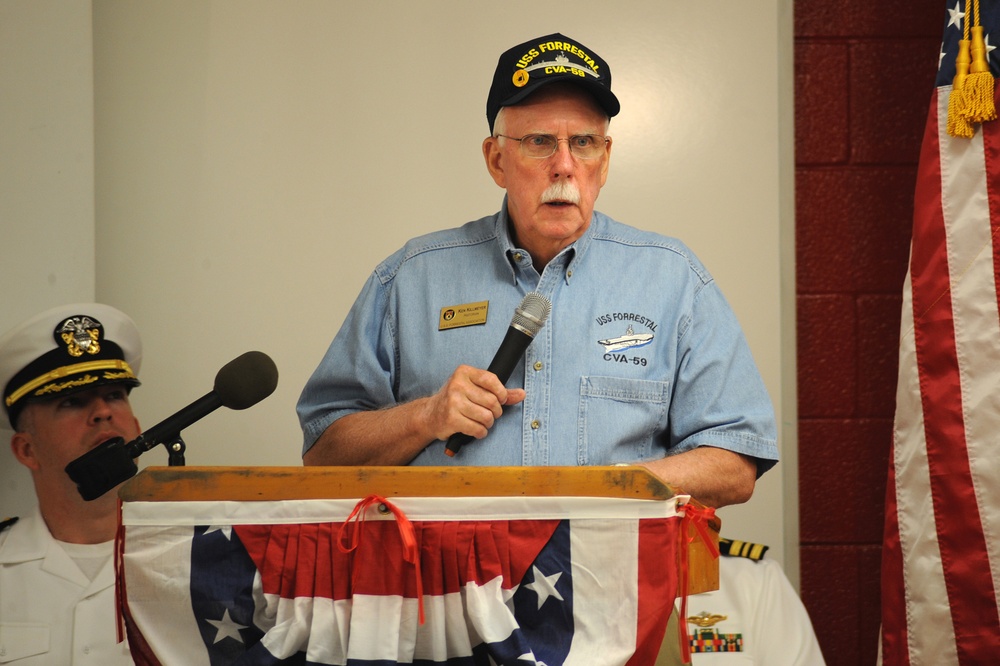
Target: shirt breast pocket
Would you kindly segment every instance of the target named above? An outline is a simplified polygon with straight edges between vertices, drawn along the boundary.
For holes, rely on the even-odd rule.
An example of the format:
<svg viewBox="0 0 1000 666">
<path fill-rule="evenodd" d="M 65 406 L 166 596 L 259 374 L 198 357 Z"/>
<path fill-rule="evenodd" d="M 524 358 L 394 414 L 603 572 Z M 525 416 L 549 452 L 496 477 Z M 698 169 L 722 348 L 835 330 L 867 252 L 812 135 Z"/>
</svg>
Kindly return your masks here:
<svg viewBox="0 0 1000 666">
<path fill-rule="evenodd" d="M 22 659 L 47 653 L 50 648 L 50 636 L 49 625 L 40 623 L 22 623 L 2 622 L 0 626 L 0 664 L 4 664 Z"/>
<path fill-rule="evenodd" d="M 666 427 L 669 398 L 669 382 L 602 376 L 585 376 L 581 378 L 578 423 L 579 462 L 584 465 L 603 465 L 662 457 L 662 452 L 653 452 L 653 436 Z"/>
</svg>

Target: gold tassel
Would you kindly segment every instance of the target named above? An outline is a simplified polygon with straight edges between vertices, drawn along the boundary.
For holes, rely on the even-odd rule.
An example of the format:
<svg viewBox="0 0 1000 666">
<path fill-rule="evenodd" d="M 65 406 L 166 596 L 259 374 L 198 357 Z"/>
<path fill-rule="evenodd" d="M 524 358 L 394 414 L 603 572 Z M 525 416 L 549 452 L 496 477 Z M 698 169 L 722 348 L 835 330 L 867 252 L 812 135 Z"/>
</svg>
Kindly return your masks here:
<svg viewBox="0 0 1000 666">
<path fill-rule="evenodd" d="M 970 40 L 960 40 L 958 55 L 956 61 L 956 71 L 949 99 L 947 125 L 947 131 L 949 135 L 956 137 L 973 138 L 974 128 L 965 112 L 965 89 L 969 74 L 971 60 L 970 55 Z"/>
<path fill-rule="evenodd" d="M 985 42 L 983 36 L 983 28 L 978 25 L 972 28 L 971 61 L 970 73 L 964 83 L 962 90 L 964 100 L 962 115 L 972 123 L 979 123 L 997 118 L 994 99 L 994 90 L 995 82 L 987 62 Z"/>
</svg>

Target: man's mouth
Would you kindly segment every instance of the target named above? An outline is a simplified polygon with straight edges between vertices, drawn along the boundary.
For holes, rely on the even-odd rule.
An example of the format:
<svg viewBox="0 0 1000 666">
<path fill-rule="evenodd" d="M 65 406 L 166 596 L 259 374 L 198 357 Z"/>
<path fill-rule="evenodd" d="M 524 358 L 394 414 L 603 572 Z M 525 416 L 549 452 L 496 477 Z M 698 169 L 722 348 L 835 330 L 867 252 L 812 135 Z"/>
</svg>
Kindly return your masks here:
<svg viewBox="0 0 1000 666">
<path fill-rule="evenodd" d="M 96 437 L 92 444 L 91 449 L 95 448 L 106 441 L 120 436 L 119 434 L 114 432 L 109 431 L 100 433 L 98 437 Z"/>
</svg>

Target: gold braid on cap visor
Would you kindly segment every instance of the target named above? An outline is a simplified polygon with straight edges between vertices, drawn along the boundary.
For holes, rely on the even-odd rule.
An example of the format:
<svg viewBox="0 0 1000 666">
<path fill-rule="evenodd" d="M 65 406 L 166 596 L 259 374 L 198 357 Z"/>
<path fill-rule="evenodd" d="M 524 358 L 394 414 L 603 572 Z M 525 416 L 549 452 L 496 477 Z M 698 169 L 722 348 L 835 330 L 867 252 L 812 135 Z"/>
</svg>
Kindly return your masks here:
<svg viewBox="0 0 1000 666">
<path fill-rule="evenodd" d="M 94 371 L 109 370 L 118 370 L 123 372 L 117 376 L 105 375 L 105 379 L 110 379 L 114 381 L 122 381 L 136 378 L 129 364 L 123 360 L 106 360 L 85 362 L 58 368 L 38 377 L 22 386 L 10 394 L 5 401 L 8 408 L 27 394 L 45 384 L 72 374 Z"/>
</svg>

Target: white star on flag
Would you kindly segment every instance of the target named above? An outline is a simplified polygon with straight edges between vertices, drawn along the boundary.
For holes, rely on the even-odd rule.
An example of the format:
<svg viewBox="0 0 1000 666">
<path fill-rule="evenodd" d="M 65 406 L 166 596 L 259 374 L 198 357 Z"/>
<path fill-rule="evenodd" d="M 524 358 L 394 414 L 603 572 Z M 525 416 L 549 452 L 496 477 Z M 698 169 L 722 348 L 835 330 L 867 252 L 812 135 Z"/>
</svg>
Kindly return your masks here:
<svg viewBox="0 0 1000 666">
<path fill-rule="evenodd" d="M 957 1 L 954 9 L 948 9 L 950 16 L 950 20 L 947 27 L 949 27 L 953 25 L 957 25 L 961 30 L 961 19 L 965 16 L 964 12 L 960 11 L 960 3 Z"/>
<path fill-rule="evenodd" d="M 984 38 L 985 50 L 986 48 L 987 61 L 989 55 L 993 50 L 997 48 L 996 46 L 991 46 L 989 42 L 989 35 L 987 34 Z"/>
</svg>

